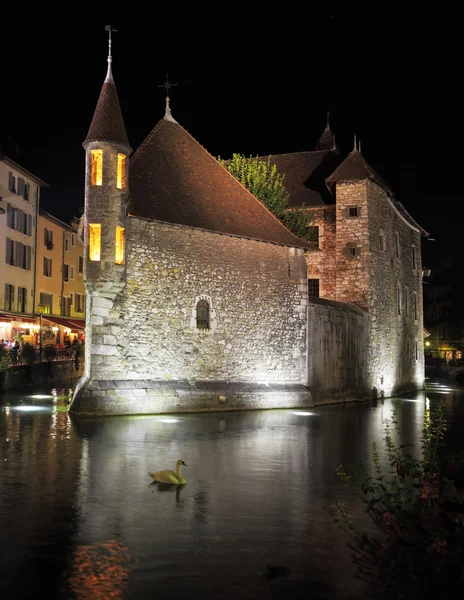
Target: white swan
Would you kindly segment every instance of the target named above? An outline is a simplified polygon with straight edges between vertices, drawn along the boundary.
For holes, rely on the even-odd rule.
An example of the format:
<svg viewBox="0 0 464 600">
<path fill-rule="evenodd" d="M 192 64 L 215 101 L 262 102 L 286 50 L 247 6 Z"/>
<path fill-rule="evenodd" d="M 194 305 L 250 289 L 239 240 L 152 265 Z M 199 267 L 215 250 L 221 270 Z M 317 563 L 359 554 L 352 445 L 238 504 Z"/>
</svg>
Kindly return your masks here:
<svg viewBox="0 0 464 600">
<path fill-rule="evenodd" d="M 176 472 L 169 470 L 164 470 L 156 472 L 148 472 L 155 482 L 182 485 L 187 483 L 180 471 L 180 465 L 187 466 L 183 460 L 179 459 L 176 463 Z"/>
</svg>

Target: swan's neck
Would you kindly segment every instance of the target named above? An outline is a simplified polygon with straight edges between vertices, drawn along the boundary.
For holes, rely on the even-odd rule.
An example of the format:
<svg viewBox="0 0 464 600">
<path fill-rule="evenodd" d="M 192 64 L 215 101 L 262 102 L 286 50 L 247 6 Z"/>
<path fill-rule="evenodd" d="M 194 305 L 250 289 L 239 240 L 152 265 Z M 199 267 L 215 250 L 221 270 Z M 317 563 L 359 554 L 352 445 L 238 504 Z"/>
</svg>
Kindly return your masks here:
<svg viewBox="0 0 464 600">
<path fill-rule="evenodd" d="M 184 479 L 180 471 L 180 465 L 179 463 L 176 467 L 176 474 L 178 479 L 180 483 L 184 482 Z"/>
</svg>

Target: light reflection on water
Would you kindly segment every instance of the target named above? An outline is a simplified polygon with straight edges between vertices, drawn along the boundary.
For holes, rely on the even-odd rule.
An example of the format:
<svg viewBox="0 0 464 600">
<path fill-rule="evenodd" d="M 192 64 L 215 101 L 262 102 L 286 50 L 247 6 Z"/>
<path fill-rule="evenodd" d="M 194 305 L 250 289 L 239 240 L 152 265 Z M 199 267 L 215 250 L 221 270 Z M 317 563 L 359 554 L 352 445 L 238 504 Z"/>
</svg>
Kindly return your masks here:
<svg viewBox="0 0 464 600">
<path fill-rule="evenodd" d="M 327 512 L 334 499 L 344 500 L 355 513 L 357 524 L 365 523 L 361 504 L 339 480 L 334 469 L 339 465 L 358 465 L 361 460 L 369 462 L 373 440 L 381 444 L 384 418 L 391 418 L 395 403 L 401 406 L 399 421 L 403 440 L 418 444 L 427 398 L 422 392 L 401 399 L 312 408 L 308 411 L 282 410 L 228 413 L 150 416 L 71 420 L 67 413 L 67 394 L 54 394 L 51 400 L 24 394 L 3 396 L 0 417 L 0 511 L 4 517 L 0 534 L 1 548 L 8 548 L 0 567 L 0 590 L 5 598 L 34 598 L 38 589 L 55 598 L 97 599 L 116 598 L 183 598 L 201 596 L 209 598 L 361 598 L 361 582 L 356 581 L 346 538 Z M 148 471 L 174 468 L 178 458 L 188 463 L 182 470 L 188 484 L 182 487 L 153 484 Z M 457 440 L 464 424 L 463 393 L 451 392 L 444 401 Z M 427 395 L 431 404 L 444 397 L 429 391 Z M 27 411 L 28 406 L 45 410 Z M 419 445 L 411 450 L 419 456 Z"/>
</svg>

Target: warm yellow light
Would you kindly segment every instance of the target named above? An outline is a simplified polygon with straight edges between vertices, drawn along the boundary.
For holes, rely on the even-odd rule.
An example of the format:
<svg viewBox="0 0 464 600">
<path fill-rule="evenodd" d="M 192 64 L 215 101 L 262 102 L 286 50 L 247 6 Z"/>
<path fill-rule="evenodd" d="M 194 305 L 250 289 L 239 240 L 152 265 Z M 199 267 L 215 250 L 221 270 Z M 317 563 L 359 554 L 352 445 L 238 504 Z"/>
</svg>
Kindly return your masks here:
<svg viewBox="0 0 464 600">
<path fill-rule="evenodd" d="M 430 346 L 430 342 L 428 341 L 426 341 L 425 344 L 426 346 Z"/>
<path fill-rule="evenodd" d="M 102 150 L 91 150 L 91 181 L 92 185 L 102 186 L 102 164 L 103 154 Z"/>
<path fill-rule="evenodd" d="M 101 224 L 89 224 L 89 259 L 92 261 L 100 261 L 101 249 Z"/>
<path fill-rule="evenodd" d="M 123 264 L 124 260 L 124 250 L 125 232 L 125 228 L 118 226 L 116 228 L 115 255 L 115 264 Z"/>
<path fill-rule="evenodd" d="M 117 188 L 123 190 L 125 189 L 125 182 L 126 160 L 126 156 L 118 152 L 117 161 Z"/>
</svg>

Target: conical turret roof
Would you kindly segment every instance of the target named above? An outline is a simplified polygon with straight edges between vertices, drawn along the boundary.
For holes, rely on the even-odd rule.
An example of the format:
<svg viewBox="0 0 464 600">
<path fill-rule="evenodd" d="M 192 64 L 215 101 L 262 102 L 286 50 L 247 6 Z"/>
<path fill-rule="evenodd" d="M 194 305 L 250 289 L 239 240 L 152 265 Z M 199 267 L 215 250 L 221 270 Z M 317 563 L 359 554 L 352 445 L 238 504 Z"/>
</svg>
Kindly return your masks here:
<svg viewBox="0 0 464 600">
<path fill-rule="evenodd" d="M 108 71 L 97 104 L 88 133 L 83 145 L 93 141 L 101 141 L 121 144 L 131 150 L 124 123 L 115 84 L 113 79 L 111 67 L 111 57 L 108 60 Z"/>
</svg>

